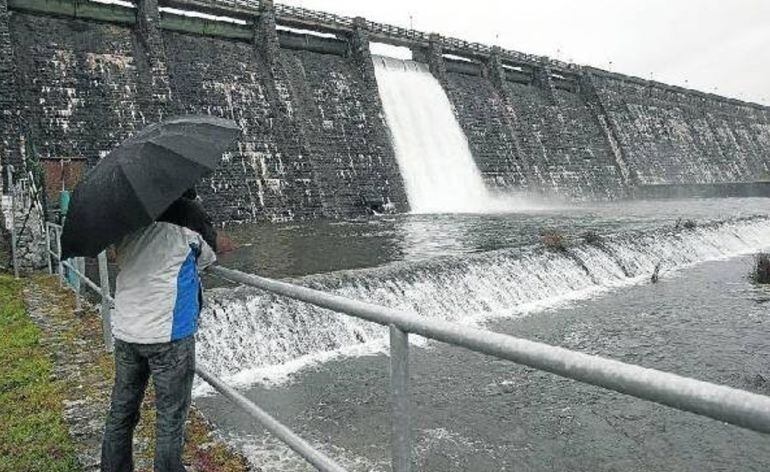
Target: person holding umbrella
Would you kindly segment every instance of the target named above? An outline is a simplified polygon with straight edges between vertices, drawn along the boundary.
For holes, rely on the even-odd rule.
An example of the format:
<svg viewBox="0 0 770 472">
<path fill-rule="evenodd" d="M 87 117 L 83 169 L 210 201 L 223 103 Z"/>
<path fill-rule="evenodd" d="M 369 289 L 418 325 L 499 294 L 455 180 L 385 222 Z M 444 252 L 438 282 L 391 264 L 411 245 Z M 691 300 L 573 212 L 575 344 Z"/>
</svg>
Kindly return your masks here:
<svg viewBox="0 0 770 472">
<path fill-rule="evenodd" d="M 62 257 L 94 256 L 112 244 L 116 244 L 119 272 L 116 282 L 115 307 L 112 320 L 115 354 L 115 378 L 102 446 L 101 470 L 108 472 L 133 471 L 132 441 L 148 380 L 152 377 L 155 389 L 157 414 L 154 470 L 160 472 L 183 472 L 182 456 L 185 422 L 190 404 L 195 364 L 195 334 L 203 300 L 200 272 L 216 261 L 217 235 L 207 214 L 196 200 L 192 186 L 217 165 L 223 153 L 240 132 L 232 121 L 209 117 L 187 116 L 172 119 L 150 126 L 122 144 L 95 166 L 73 192 L 69 215 L 62 233 Z"/>
</svg>

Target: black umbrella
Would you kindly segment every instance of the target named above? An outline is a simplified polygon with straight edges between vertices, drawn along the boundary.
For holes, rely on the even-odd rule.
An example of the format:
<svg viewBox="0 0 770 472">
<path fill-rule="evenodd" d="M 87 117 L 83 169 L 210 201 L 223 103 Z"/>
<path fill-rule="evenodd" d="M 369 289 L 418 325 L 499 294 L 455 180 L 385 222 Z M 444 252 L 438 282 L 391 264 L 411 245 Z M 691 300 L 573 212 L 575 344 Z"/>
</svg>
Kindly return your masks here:
<svg viewBox="0 0 770 472">
<path fill-rule="evenodd" d="M 151 223 L 188 189 L 217 167 L 222 155 L 241 131 L 234 121 L 206 116 L 182 116 L 149 126 L 123 143 L 97 164 L 74 190 L 61 238 L 63 259 L 74 257 L 93 257 L 110 245 L 136 230 Z"/>
</svg>

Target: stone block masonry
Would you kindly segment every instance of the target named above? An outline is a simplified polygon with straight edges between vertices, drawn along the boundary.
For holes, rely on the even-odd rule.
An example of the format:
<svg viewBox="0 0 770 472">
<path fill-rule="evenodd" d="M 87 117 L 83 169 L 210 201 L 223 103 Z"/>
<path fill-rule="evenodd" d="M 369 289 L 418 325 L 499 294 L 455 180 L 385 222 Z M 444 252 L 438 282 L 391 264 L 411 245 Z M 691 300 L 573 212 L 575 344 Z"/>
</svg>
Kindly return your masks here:
<svg viewBox="0 0 770 472">
<path fill-rule="evenodd" d="M 525 190 L 534 190 L 537 185 L 529 165 L 531 158 L 523 149 L 518 134 L 517 117 L 504 96 L 494 87 L 493 83 L 480 77 L 452 73 L 446 78 L 448 95 L 455 108 L 458 120 L 466 135 L 471 151 L 482 174 L 488 184 L 502 190 L 513 188 Z"/>
<path fill-rule="evenodd" d="M 624 187 L 609 146 L 587 104 L 579 95 L 562 90 L 553 89 L 547 93 L 537 87 L 513 83 L 506 83 L 503 92 L 508 95 L 513 111 L 517 116 L 518 131 L 536 190 L 546 194 L 553 193 L 576 199 L 594 199 L 607 200 L 624 196 Z"/>
<path fill-rule="evenodd" d="M 136 21 L 135 28 L 137 40 L 140 46 L 135 49 L 138 68 L 143 74 L 139 83 L 138 96 L 140 107 L 146 116 L 152 121 L 160 120 L 165 116 L 175 111 L 171 101 L 166 52 L 163 42 L 161 30 L 161 18 L 157 0 L 143 0 L 137 3 Z"/>
<path fill-rule="evenodd" d="M 556 88 L 551 79 L 551 71 L 542 61 L 536 65 L 529 84 L 515 83 L 507 80 L 497 51 L 493 52 L 486 64 L 480 64 L 485 76 L 450 72 L 436 63 L 442 61 L 442 51 L 433 40 L 430 49 L 418 51 L 417 57 L 431 64 L 431 70 L 444 86 L 453 105 L 459 122 L 463 128 L 478 166 L 488 183 L 502 190 L 519 189 L 542 194 L 554 194 L 572 199 L 595 199 L 606 200 L 625 196 L 626 190 L 610 145 L 590 107 L 579 94 Z"/>
<path fill-rule="evenodd" d="M 285 80 L 273 81 L 265 59 L 251 44 L 247 43 L 175 33 L 164 33 L 166 48 L 175 52 L 169 56 L 170 85 L 175 102 L 183 112 L 210 114 L 235 120 L 244 131 L 234 151 L 226 155 L 220 169 L 201 186 L 201 193 L 208 206 L 216 209 L 217 219 L 224 221 L 282 220 L 320 216 L 321 204 L 315 187 L 309 152 L 300 128 L 301 124 Z"/>
<path fill-rule="evenodd" d="M 597 93 L 624 151 L 629 171 L 634 182 L 643 185 L 690 184 L 704 184 L 738 182 L 752 182 L 767 176 L 770 165 L 770 127 L 767 121 L 767 110 L 749 104 L 727 103 L 718 97 L 689 94 L 683 91 L 627 80 L 604 74 L 596 74 Z"/>
<path fill-rule="evenodd" d="M 14 54 L 10 31 L 10 15 L 7 0 L 0 0 L 0 165 L 21 164 L 20 143 L 20 126 L 18 102 L 18 89 L 16 80 Z M 5 190 L 4 182 L 5 172 L 0 172 L 0 190 Z"/>
<path fill-rule="evenodd" d="M 147 122 L 140 104 L 144 101 L 139 90 L 143 77 L 136 61 L 136 49 L 141 46 L 130 28 L 114 24 L 13 12 L 10 21 L 14 60 L 16 65 L 16 87 L 9 92 L 17 104 L 22 124 L 14 131 L 35 148 L 37 155 L 42 158 L 86 157 L 92 166 L 99 158 Z"/>
<path fill-rule="evenodd" d="M 378 102 L 372 103 L 370 89 L 365 86 L 361 71 L 348 58 L 323 56 L 305 51 L 291 51 L 283 54 L 297 102 L 304 114 L 306 136 L 310 149 L 310 161 L 324 216 L 335 217 L 346 216 L 352 212 L 363 213 L 369 210 L 380 211 L 390 202 L 403 212 L 407 205 L 396 160 L 381 115 L 377 110 Z"/>
<path fill-rule="evenodd" d="M 217 171 L 201 185 L 200 192 L 219 222 L 274 221 L 324 217 L 350 217 L 390 208 L 403 213 L 409 208 L 381 105 L 368 42 L 379 41 L 412 48 L 416 60 L 426 62 L 446 91 L 485 182 L 501 190 L 527 190 L 576 199 L 612 199 L 634 194 L 637 188 L 661 185 L 749 182 L 767 177 L 770 170 L 770 113 L 766 107 L 492 47 L 351 18 L 261 2 L 257 4 L 176 0 L 137 0 L 133 7 L 72 0 L 0 0 L 0 163 L 30 168 L 29 159 L 85 157 L 90 167 L 123 140 L 147 124 L 176 113 L 205 113 L 236 120 L 245 131 Z M 196 18 L 162 11 L 163 6 L 194 9 L 243 20 L 235 23 Z M 318 31 L 326 36 L 277 30 L 277 25 Z"/>
<path fill-rule="evenodd" d="M 206 113 L 236 120 L 245 131 L 232 152 L 225 156 L 222 167 L 201 185 L 200 192 L 219 221 L 282 221 L 307 218 L 356 216 L 391 206 L 402 212 L 409 209 L 377 95 L 366 41 L 365 51 L 350 49 L 345 56 L 315 52 L 281 49 L 269 3 L 254 22 L 252 41 L 163 30 L 157 0 L 143 0 L 137 4 L 135 24 L 118 24 L 15 11 L 3 25 L 11 28 L 4 46 L 23 57 L 14 71 L 11 62 L 1 70 L 24 85 L 9 87 L 11 94 L 21 99 L 23 120 L 30 127 L 24 138 L 34 142 L 40 158 L 87 157 L 90 166 L 136 130 L 173 113 Z M 3 146 L 3 156 L 11 156 L 18 144 Z M 21 128 L 15 124 L 3 136 L 11 137 Z M 5 106 L 10 109 L 18 102 L 11 100 Z M 344 39 L 352 44 L 352 32 Z"/>
</svg>

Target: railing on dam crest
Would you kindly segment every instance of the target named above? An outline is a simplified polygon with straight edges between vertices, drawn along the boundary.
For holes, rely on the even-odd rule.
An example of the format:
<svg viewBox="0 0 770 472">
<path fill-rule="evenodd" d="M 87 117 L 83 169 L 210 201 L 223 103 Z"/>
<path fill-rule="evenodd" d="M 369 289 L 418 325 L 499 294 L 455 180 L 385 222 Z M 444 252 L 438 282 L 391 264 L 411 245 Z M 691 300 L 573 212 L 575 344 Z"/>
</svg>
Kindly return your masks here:
<svg viewBox="0 0 770 472">
<path fill-rule="evenodd" d="M 563 61 L 552 58 L 424 32 L 408 28 L 298 7 L 276 4 L 271 0 L 114 0 L 109 1 L 99 0 L 8 0 L 8 10 L 43 12 L 59 16 L 68 16 L 134 25 L 140 1 L 155 3 L 161 11 L 161 17 L 181 15 L 189 20 L 195 19 L 208 24 L 201 26 L 181 25 L 177 22 L 167 28 L 225 37 L 230 39 L 253 40 L 253 27 L 257 18 L 267 10 L 274 12 L 276 25 L 330 33 L 342 39 L 358 28 L 368 33 L 372 41 L 418 49 L 433 44 L 446 54 L 457 55 L 482 63 L 498 57 L 504 66 L 548 69 L 557 83 L 570 82 L 569 90 L 575 89 L 574 83 L 580 75 L 592 75 L 635 84 L 661 91 L 683 99 L 712 102 L 717 105 L 743 106 L 763 111 L 767 111 L 767 106 L 705 92 Z"/>
<path fill-rule="evenodd" d="M 409 334 L 414 334 L 492 356 L 575 380 L 721 421 L 761 433 L 770 434 L 770 397 L 710 383 L 515 337 L 435 319 L 426 318 L 414 313 L 363 302 L 288 283 L 217 266 L 208 269 L 211 274 L 229 281 L 249 286 L 389 327 L 390 335 L 390 365 L 392 412 L 392 471 L 409 472 L 412 465 L 412 444 L 409 396 Z M 320 471 L 341 472 L 344 468 L 281 423 L 204 367 L 196 366 L 198 376 L 239 407 Z M 106 345 L 111 346 L 109 331 L 109 307 L 112 302 L 107 274 L 107 261 L 104 252 L 99 257 L 100 285 L 88 279 L 79 263 L 59 260 L 61 227 L 50 222 L 47 227 L 49 254 L 53 256 L 63 281 L 64 267 L 101 296 Z M 56 242 L 57 251 L 51 250 L 51 231 Z M 53 265 L 49 263 L 49 271 L 53 273 Z"/>
</svg>

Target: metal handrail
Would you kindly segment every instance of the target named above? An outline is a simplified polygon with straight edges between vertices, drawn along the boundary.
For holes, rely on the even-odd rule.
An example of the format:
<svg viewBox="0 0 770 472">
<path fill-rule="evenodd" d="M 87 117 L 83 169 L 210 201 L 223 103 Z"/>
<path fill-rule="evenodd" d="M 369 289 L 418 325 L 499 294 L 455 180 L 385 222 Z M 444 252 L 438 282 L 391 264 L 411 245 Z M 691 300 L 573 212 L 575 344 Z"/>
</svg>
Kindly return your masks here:
<svg viewBox="0 0 770 472">
<path fill-rule="evenodd" d="M 392 309 L 331 294 L 218 266 L 208 268 L 211 274 L 233 282 L 250 286 L 389 327 L 390 333 L 392 417 L 392 471 L 409 472 L 411 468 L 411 436 L 409 398 L 409 332 L 572 379 L 718 420 L 761 433 L 770 434 L 770 397 L 710 383 L 511 336 L 434 319 L 424 318 L 415 313 Z M 326 472 L 341 472 L 345 469 L 297 435 L 244 396 L 203 367 L 196 366 L 197 375 L 259 422 L 268 430 L 319 470 Z M 109 294 L 106 253 L 99 254 L 100 284 L 92 281 L 71 262 L 61 260 L 61 226 L 48 222 L 46 226 L 48 253 L 57 258 L 60 278 L 63 282 L 63 268 L 67 267 L 89 287 L 101 294 L 105 342 L 110 349 L 112 339 L 109 333 L 109 310 L 114 300 Z M 57 251 L 51 250 L 50 229 L 56 232 Z"/>
<path fill-rule="evenodd" d="M 108 352 L 113 351 L 113 340 L 111 332 L 111 312 L 114 300 L 110 293 L 108 266 L 106 252 L 102 251 L 97 257 L 100 280 L 98 284 L 92 280 L 79 269 L 78 265 L 68 260 L 62 260 L 61 238 L 62 226 L 52 222 L 45 222 L 45 231 L 48 266 L 48 272 L 52 276 L 54 272 L 50 257 L 54 257 L 57 263 L 57 272 L 59 276 L 60 286 L 65 286 L 64 267 L 74 274 L 90 288 L 100 296 L 100 312 L 102 320 L 102 328 L 105 347 Z M 77 310 L 81 308 L 81 295 L 79 287 L 71 287 L 75 294 Z M 51 249 L 51 230 L 55 232 L 56 252 Z"/>
<path fill-rule="evenodd" d="M 500 358 L 572 379 L 718 420 L 758 432 L 770 434 L 770 397 L 728 387 L 574 351 L 541 343 L 439 320 L 424 318 L 415 313 L 400 311 L 230 269 L 216 266 L 209 269 L 210 273 L 230 281 L 260 289 L 390 327 L 391 349 L 391 378 L 393 406 L 392 466 L 394 472 L 406 472 L 410 470 L 411 454 L 408 400 L 408 332 Z"/>
<path fill-rule="evenodd" d="M 308 443 L 299 436 L 203 367 L 195 366 L 196 374 L 258 421 L 269 431 L 284 442 L 319 470 L 323 472 L 345 472 L 345 469 Z M 55 258 L 60 282 L 60 286 L 65 286 L 65 267 L 93 290 L 101 296 L 101 308 L 103 335 L 107 351 L 113 351 L 113 339 L 111 333 L 111 323 L 110 316 L 114 300 L 110 293 L 109 279 L 106 252 L 102 252 L 98 255 L 100 283 L 93 281 L 78 268 L 77 264 L 67 260 L 61 260 L 61 240 L 62 226 L 52 222 L 45 222 L 45 229 L 46 244 L 48 256 L 48 271 L 52 276 L 54 272 L 51 257 Z M 81 308 L 81 296 L 79 287 L 71 287 L 75 293 L 77 309 Z M 56 245 L 56 251 L 51 248 L 52 238 Z M 53 230 L 54 237 L 50 238 Z"/>
<path fill-rule="evenodd" d="M 61 263 L 76 275 L 90 288 L 97 294 L 102 297 L 102 287 L 98 284 L 90 279 L 84 274 L 77 269 L 70 261 L 65 261 Z M 114 300 L 112 296 L 105 296 L 106 300 L 110 303 L 114 303 Z"/>
<path fill-rule="evenodd" d="M 260 422 L 269 431 L 284 442 L 319 470 L 325 472 L 345 472 L 345 469 L 316 449 L 292 431 L 220 379 L 201 366 L 196 366 L 195 370 L 197 375 Z"/>
</svg>

